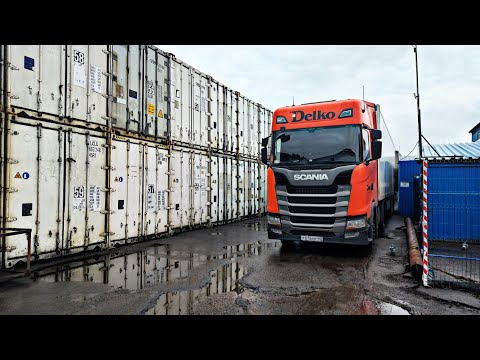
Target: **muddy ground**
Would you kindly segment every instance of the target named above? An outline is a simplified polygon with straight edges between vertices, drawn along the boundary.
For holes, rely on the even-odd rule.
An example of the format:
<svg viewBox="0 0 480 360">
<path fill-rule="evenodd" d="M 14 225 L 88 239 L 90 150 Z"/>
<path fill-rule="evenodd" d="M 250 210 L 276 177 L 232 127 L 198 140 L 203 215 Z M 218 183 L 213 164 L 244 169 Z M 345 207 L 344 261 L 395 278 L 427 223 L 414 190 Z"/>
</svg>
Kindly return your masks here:
<svg viewBox="0 0 480 360">
<path fill-rule="evenodd" d="M 282 248 L 281 242 L 267 239 L 265 218 L 258 218 L 217 227 L 179 234 L 173 237 L 116 249 L 108 254 L 100 254 L 95 257 L 37 269 L 31 277 L 0 282 L 0 314 L 239 314 L 303 314 L 307 315 L 338 314 L 404 314 L 480 314 L 479 294 L 449 289 L 425 288 L 405 272 L 408 261 L 403 219 L 395 215 L 387 225 L 385 237 L 377 240 L 372 250 L 355 247 L 303 245 L 290 249 Z"/>
</svg>

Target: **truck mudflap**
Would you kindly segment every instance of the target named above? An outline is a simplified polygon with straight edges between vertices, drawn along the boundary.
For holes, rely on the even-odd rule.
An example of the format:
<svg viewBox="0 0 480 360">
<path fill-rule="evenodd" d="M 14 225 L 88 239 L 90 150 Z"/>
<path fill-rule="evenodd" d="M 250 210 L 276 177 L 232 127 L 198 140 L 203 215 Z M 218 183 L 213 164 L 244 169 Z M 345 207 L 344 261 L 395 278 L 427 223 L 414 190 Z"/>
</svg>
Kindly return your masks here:
<svg viewBox="0 0 480 360">
<path fill-rule="evenodd" d="M 345 238 L 345 234 L 340 234 L 336 235 L 333 233 L 327 233 L 309 234 L 308 232 L 302 233 L 294 230 L 293 233 L 282 230 L 280 234 L 273 232 L 271 225 L 268 228 L 268 239 L 276 239 L 284 241 L 293 241 L 312 242 L 334 244 L 357 245 L 361 245 L 365 246 L 371 243 L 372 239 L 368 237 L 368 230 L 358 231 L 358 236 L 347 238 Z"/>
</svg>

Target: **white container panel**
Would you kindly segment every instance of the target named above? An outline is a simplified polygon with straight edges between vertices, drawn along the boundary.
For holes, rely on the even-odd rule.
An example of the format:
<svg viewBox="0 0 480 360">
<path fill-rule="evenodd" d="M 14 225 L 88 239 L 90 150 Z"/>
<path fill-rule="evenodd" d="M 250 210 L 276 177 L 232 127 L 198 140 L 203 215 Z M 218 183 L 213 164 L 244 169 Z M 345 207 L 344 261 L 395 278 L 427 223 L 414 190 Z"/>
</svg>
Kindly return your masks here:
<svg viewBox="0 0 480 360">
<path fill-rule="evenodd" d="M 172 139 L 177 142 L 190 143 L 191 105 L 190 68 L 171 57 L 170 61 L 172 77 L 171 90 L 171 109 L 172 113 L 171 118 L 171 123 Z"/>
<path fill-rule="evenodd" d="M 143 73 L 144 69 L 143 65 L 144 61 L 144 52 L 143 45 L 129 45 L 128 48 L 128 105 L 128 114 L 126 127 L 127 131 L 140 132 L 141 120 L 143 117 Z"/>
<path fill-rule="evenodd" d="M 110 216 L 110 231 L 114 233 L 111 237 L 112 242 L 122 241 L 123 242 L 127 242 L 128 237 L 127 228 L 127 216 L 128 206 L 127 202 L 128 192 L 127 162 L 130 151 L 128 150 L 129 146 L 128 142 L 112 140 L 111 171 L 111 187 L 113 191 L 110 196 L 110 208 L 113 212 Z"/>
<path fill-rule="evenodd" d="M 232 219 L 233 207 L 233 197 L 232 174 L 232 159 L 230 158 L 226 158 L 225 176 L 226 188 L 226 208 L 225 219 L 228 220 Z"/>
<path fill-rule="evenodd" d="M 239 215 L 238 210 L 238 190 L 237 192 L 238 184 L 238 162 L 236 159 L 232 159 L 232 174 L 231 178 L 232 184 L 231 188 L 232 190 L 232 209 L 230 217 L 232 219 L 237 219 Z"/>
<path fill-rule="evenodd" d="M 225 221 L 226 201 L 227 203 L 226 190 L 225 192 L 226 186 L 225 175 L 226 163 L 225 158 L 219 156 L 218 159 L 218 212 L 219 214 L 218 221 Z"/>
<path fill-rule="evenodd" d="M 110 198 L 111 203 L 110 208 L 113 212 L 110 216 L 110 231 L 114 233 L 111 237 L 111 241 L 134 242 L 142 235 L 142 176 L 143 146 L 138 143 L 129 141 L 121 141 L 113 140 L 112 154 L 111 187 L 114 191 L 111 193 Z"/>
<path fill-rule="evenodd" d="M 208 177 L 207 178 L 208 171 L 208 158 L 206 155 L 199 153 L 193 153 L 192 158 L 194 163 L 193 192 L 193 212 L 192 216 L 195 225 L 202 224 L 207 221 L 208 211 L 208 201 L 207 197 Z"/>
<path fill-rule="evenodd" d="M 156 93 L 157 97 L 156 104 L 156 113 L 157 133 L 157 137 L 163 138 L 167 138 L 169 129 L 168 128 L 168 83 L 169 79 L 168 70 L 168 65 L 169 59 L 159 51 L 157 49 L 157 86 Z"/>
<path fill-rule="evenodd" d="M 212 223 L 217 223 L 219 220 L 219 205 L 221 204 L 219 201 L 219 157 L 214 155 L 211 158 L 210 167 L 209 180 L 207 180 L 207 185 L 210 189 L 209 193 L 210 195 L 210 203 L 211 203 L 210 207 L 211 209 L 210 214 Z"/>
<path fill-rule="evenodd" d="M 66 183 L 66 225 L 65 244 L 67 249 L 71 248 L 84 247 L 95 244 L 106 244 L 104 235 L 105 229 L 105 170 L 101 168 L 106 166 L 106 139 L 85 133 L 77 133 L 70 131 L 67 135 L 66 152 L 67 156 Z"/>
<path fill-rule="evenodd" d="M 246 143 L 245 154 L 250 156 L 251 155 L 252 145 L 252 138 L 251 134 L 252 130 L 251 125 L 252 125 L 253 113 L 252 103 L 250 100 L 246 99 L 247 117 L 246 116 L 245 130 L 244 135 L 245 133 Z"/>
<path fill-rule="evenodd" d="M 226 135 L 225 124 L 225 89 L 223 85 L 219 84 L 217 91 L 217 114 L 218 123 L 217 121 L 218 133 L 218 149 L 224 151 L 225 149 L 225 139 Z"/>
<path fill-rule="evenodd" d="M 260 210 L 261 214 L 266 212 L 267 194 L 267 186 L 266 182 L 267 170 L 266 166 L 260 164 L 259 189 L 260 187 L 259 196 L 259 202 Z"/>
<path fill-rule="evenodd" d="M 231 124 L 232 128 L 231 133 L 232 131 L 232 146 L 231 151 L 237 153 L 238 151 L 238 101 L 237 96 L 233 91 L 232 94 L 232 119 Z"/>
<path fill-rule="evenodd" d="M 151 148 L 146 144 L 144 144 L 144 148 L 143 189 L 143 230 L 143 236 L 153 235 L 155 232 L 155 217 L 157 197 L 156 174 L 156 155 L 155 148 Z"/>
<path fill-rule="evenodd" d="M 238 110 L 237 116 L 238 128 L 238 145 L 239 149 L 238 149 L 240 154 L 244 154 L 246 146 L 245 127 L 246 108 L 245 107 L 245 98 L 239 94 L 237 102 Z"/>
<path fill-rule="evenodd" d="M 106 96 L 107 87 L 108 49 L 108 45 L 67 45 L 67 116 L 73 119 L 82 120 L 91 123 L 106 125 L 107 94 Z"/>
<path fill-rule="evenodd" d="M 219 142 L 220 126 L 219 117 L 219 88 L 218 83 L 209 79 L 209 85 L 207 89 L 208 93 L 207 94 L 208 112 L 209 120 L 209 129 L 210 135 L 209 139 L 210 145 L 213 150 L 217 150 L 219 147 Z"/>
<path fill-rule="evenodd" d="M 160 234 L 167 231 L 168 221 L 168 205 L 169 201 L 168 182 L 168 178 L 167 174 L 169 166 L 169 158 L 167 149 L 157 148 L 156 151 L 156 187 L 157 191 L 156 206 L 155 234 Z"/>
<path fill-rule="evenodd" d="M 38 255 L 60 251 L 62 232 L 61 224 L 63 204 L 63 169 L 59 160 L 63 159 L 63 135 L 60 130 L 54 130 L 11 123 L 10 148 L 11 158 L 15 162 L 9 162 L 9 178 L 7 183 L 10 190 L 7 196 L 7 226 L 17 228 L 32 228 L 32 236 L 31 253 Z M 27 256 L 27 239 L 25 234 L 6 237 L 7 250 L 6 255 L 7 267 L 13 266 L 14 262 L 10 263 L 10 259 Z M 36 225 L 38 215 L 38 228 Z M 36 161 L 38 156 L 41 161 Z"/>
<path fill-rule="evenodd" d="M 245 199 L 246 196 L 245 191 L 245 181 L 246 183 L 247 179 L 245 176 L 246 171 L 245 166 L 246 165 L 244 161 L 239 159 L 238 164 L 238 182 L 237 180 L 238 187 L 237 185 L 238 202 L 239 216 L 242 217 L 246 215 L 246 211 L 245 206 L 246 206 Z"/>
<path fill-rule="evenodd" d="M 132 132 L 139 132 L 139 127 L 142 114 L 142 104 L 141 106 L 143 79 L 143 67 L 144 51 L 142 45 L 111 45 L 111 71 L 112 85 L 110 90 L 111 100 L 110 106 L 112 126 Z"/>
<path fill-rule="evenodd" d="M 9 52 L 9 58 L 5 65 L 10 77 L 10 89 L 6 90 L 10 92 L 11 106 L 54 115 L 62 117 L 65 116 L 64 102 L 65 74 L 65 45 L 7 45 Z"/>
<path fill-rule="evenodd" d="M 157 54 L 155 49 L 148 47 L 146 49 L 146 61 L 145 65 L 146 69 L 146 75 L 144 85 L 144 117 L 143 134 L 151 136 L 155 136 L 156 132 L 156 120 L 157 108 L 156 104 L 157 98 L 157 91 L 156 87 L 157 81 L 157 60 L 156 56 Z"/>
<path fill-rule="evenodd" d="M 260 210 L 259 209 L 259 167 L 258 163 L 253 163 L 254 179 L 254 191 L 253 210 L 253 214 L 259 214 Z"/>
<path fill-rule="evenodd" d="M 256 103 L 254 106 L 254 114 L 252 122 L 251 135 L 252 149 L 251 156 L 257 158 L 259 155 L 259 142 L 261 142 L 260 133 L 259 135 L 260 116 L 259 107 Z"/>
<path fill-rule="evenodd" d="M 190 163 L 190 152 L 188 151 L 173 149 L 171 158 L 173 174 L 171 176 L 172 181 L 171 186 L 171 191 L 172 199 L 170 204 L 171 210 L 172 228 L 180 228 L 189 225 L 191 200 L 190 187 L 191 174 Z"/>
<path fill-rule="evenodd" d="M 192 70 L 193 101 L 192 134 L 192 144 L 204 147 L 208 147 L 209 137 L 209 132 L 208 130 L 209 126 L 207 114 L 208 113 L 207 98 L 207 88 L 208 80 L 201 74 L 194 70 Z"/>
<path fill-rule="evenodd" d="M 232 131 L 233 127 L 232 100 L 232 90 L 227 88 L 225 90 L 225 126 L 226 142 L 225 147 L 226 151 L 230 152 L 234 151 L 233 148 L 233 135 Z"/>
</svg>

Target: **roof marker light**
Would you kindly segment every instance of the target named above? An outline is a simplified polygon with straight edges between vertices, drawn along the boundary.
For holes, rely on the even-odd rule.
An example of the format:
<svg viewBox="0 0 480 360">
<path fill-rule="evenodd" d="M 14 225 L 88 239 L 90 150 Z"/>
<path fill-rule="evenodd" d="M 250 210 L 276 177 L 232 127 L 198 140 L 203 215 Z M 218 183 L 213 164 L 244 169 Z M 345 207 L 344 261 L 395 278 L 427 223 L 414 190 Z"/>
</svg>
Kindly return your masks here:
<svg viewBox="0 0 480 360">
<path fill-rule="evenodd" d="M 283 124 L 288 123 L 287 119 L 283 116 L 277 116 L 276 119 L 276 123 L 279 124 Z"/>
<path fill-rule="evenodd" d="M 353 108 L 348 108 L 350 109 L 346 109 L 342 110 L 339 116 L 339 118 L 343 118 L 352 117 L 353 115 Z"/>
</svg>

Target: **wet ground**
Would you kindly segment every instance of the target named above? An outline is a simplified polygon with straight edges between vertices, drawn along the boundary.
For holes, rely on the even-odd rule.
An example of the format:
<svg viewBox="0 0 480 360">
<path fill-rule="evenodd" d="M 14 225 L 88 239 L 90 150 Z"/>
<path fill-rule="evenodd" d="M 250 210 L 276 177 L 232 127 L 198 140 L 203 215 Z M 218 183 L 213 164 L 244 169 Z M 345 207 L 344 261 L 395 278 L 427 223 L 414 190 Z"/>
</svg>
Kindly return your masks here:
<svg viewBox="0 0 480 360">
<path fill-rule="evenodd" d="M 456 290 L 424 288 L 406 272 L 407 258 L 403 218 L 395 217 L 388 222 L 386 237 L 377 240 L 373 250 L 355 247 L 323 246 L 316 244 L 301 245 L 291 249 L 282 248 L 281 242 L 267 239 L 265 218 L 258 218 L 213 228 L 188 232 L 153 242 L 120 248 L 108 254 L 36 271 L 31 278 L 23 278 L 0 283 L 0 314 L 144 314 L 155 315 L 178 314 L 317 314 L 399 315 L 418 314 L 480 314 L 479 295 Z"/>
</svg>

